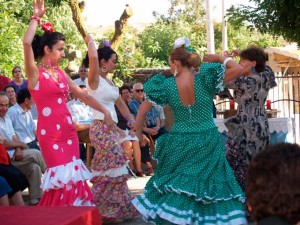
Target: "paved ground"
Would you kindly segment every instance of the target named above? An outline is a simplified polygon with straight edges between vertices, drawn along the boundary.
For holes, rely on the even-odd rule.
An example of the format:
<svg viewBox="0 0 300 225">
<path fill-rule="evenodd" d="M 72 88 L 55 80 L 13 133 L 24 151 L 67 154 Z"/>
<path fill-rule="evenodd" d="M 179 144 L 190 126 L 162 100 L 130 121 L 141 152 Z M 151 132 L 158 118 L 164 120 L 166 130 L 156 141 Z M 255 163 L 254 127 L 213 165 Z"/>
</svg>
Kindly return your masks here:
<svg viewBox="0 0 300 225">
<path fill-rule="evenodd" d="M 134 178 L 130 178 L 127 183 L 128 183 L 128 186 L 131 191 L 133 195 L 138 195 L 143 193 L 144 192 L 144 188 L 146 184 L 150 178 L 148 175 L 147 177 L 141 178 L 140 177 Z M 123 222 L 118 224 L 129 225 L 150 225 L 150 223 L 146 223 L 142 218 L 141 216 L 138 217 L 133 219 L 127 220 L 126 220 Z M 22 193 L 24 197 L 25 199 L 25 202 L 27 198 L 28 200 L 28 194 L 27 190 L 23 192 Z M 253 223 L 249 223 L 249 225 L 253 225 Z M 116 225 L 116 223 L 113 224 Z M 110 225 L 108 224 L 107 224 L 105 225 Z"/>
</svg>

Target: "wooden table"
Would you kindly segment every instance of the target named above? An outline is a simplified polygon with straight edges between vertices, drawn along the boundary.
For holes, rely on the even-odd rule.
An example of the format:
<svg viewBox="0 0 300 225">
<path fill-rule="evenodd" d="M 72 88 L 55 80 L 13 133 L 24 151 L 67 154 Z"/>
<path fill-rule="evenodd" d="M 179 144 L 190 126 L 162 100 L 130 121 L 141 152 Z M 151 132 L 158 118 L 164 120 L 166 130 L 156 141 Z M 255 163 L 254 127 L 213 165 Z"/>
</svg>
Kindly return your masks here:
<svg viewBox="0 0 300 225">
<path fill-rule="evenodd" d="M 0 206 L 0 224 L 3 225 L 100 225 L 101 223 L 99 213 L 97 207 L 91 207 L 75 206 L 63 207 L 59 206 L 55 207 L 31 206 Z"/>
</svg>

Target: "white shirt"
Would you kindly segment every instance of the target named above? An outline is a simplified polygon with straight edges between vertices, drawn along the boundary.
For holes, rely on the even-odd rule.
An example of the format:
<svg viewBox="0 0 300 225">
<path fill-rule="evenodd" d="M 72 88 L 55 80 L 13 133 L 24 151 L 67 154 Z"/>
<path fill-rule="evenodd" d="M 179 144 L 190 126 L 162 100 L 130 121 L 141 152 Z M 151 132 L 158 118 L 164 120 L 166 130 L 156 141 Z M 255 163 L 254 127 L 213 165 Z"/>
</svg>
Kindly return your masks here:
<svg viewBox="0 0 300 225">
<path fill-rule="evenodd" d="M 73 80 L 78 86 L 83 85 L 87 86 L 86 85 L 86 79 L 87 81 L 86 77 L 83 81 L 80 77 L 78 78 Z"/>
<path fill-rule="evenodd" d="M 162 106 L 158 105 L 154 105 L 154 107 L 159 113 L 159 118 L 164 120 L 165 119 L 164 110 Z"/>
<path fill-rule="evenodd" d="M 73 120 L 73 122 L 81 124 L 88 124 L 92 123 L 93 119 L 93 115 L 91 107 L 90 107 L 78 100 L 74 100 L 74 99 L 70 101 L 67 104 L 69 110 Z"/>
<path fill-rule="evenodd" d="M 119 96 L 119 91 L 118 87 L 113 86 L 108 83 L 107 80 L 99 76 L 99 84 L 96 90 L 91 90 L 87 81 L 86 85 L 88 90 L 88 93 L 100 102 L 103 106 L 107 110 L 111 113 L 111 117 L 116 124 L 118 120 L 114 105 Z M 92 108 L 93 115 L 94 119 L 104 120 L 104 114 Z"/>
<path fill-rule="evenodd" d="M 31 142 L 35 140 L 36 139 L 35 134 L 36 126 L 32 117 L 32 115 L 30 111 L 25 112 L 17 103 L 14 106 L 10 107 L 7 113 L 9 116 L 12 122 L 13 128 L 17 136 L 19 137 L 20 141 L 26 143 L 26 144 Z"/>
<path fill-rule="evenodd" d="M 5 117 L 0 117 L 0 135 L 6 139 L 6 140 L 11 141 L 13 136 L 16 135 L 13 127 L 12 122 L 9 116 L 8 117 L 7 113 Z M 13 157 L 15 150 L 13 149 L 7 149 L 7 151 L 11 159 Z"/>
</svg>

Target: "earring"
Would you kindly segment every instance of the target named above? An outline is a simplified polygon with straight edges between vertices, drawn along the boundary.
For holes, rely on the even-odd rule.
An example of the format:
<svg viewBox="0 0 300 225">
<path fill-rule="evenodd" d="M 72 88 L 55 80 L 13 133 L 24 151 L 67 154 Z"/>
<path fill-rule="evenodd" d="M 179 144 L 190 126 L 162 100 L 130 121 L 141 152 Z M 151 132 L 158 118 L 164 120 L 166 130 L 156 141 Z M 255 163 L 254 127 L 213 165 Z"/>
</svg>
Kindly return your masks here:
<svg viewBox="0 0 300 225">
<path fill-rule="evenodd" d="M 106 73 L 107 72 L 107 68 L 106 67 L 102 67 L 101 69 L 103 73 Z"/>
<path fill-rule="evenodd" d="M 256 67 L 252 66 L 251 71 L 252 74 L 256 73 L 255 72 L 255 68 Z"/>
<path fill-rule="evenodd" d="M 177 68 L 177 66 L 175 66 L 174 76 L 176 77 L 178 73 Z"/>
</svg>

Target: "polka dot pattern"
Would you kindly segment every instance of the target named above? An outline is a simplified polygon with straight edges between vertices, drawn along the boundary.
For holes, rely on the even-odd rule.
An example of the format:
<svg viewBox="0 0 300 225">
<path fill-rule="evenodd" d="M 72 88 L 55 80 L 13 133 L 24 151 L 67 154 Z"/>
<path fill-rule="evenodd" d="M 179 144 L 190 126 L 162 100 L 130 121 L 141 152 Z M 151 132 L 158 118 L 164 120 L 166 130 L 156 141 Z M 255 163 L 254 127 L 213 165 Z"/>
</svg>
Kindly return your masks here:
<svg viewBox="0 0 300 225">
<path fill-rule="evenodd" d="M 47 117 L 50 116 L 51 112 L 52 111 L 50 107 L 45 107 L 42 111 L 43 116 Z"/>
<path fill-rule="evenodd" d="M 89 187 L 85 181 L 91 178 L 91 174 L 79 158 L 79 146 L 77 134 L 68 109 L 65 100 L 69 90 L 64 72 L 58 68 L 55 69 L 60 78 L 60 82 L 55 82 L 44 69 L 38 67 L 39 73 L 38 82 L 34 89 L 29 90 L 37 106 L 38 114 L 38 122 L 37 131 L 40 147 L 48 168 L 44 175 L 42 186 L 44 193 L 40 202 L 41 206 L 60 206 L 81 205 L 88 206 L 93 204 L 91 201 L 93 196 Z"/>
<path fill-rule="evenodd" d="M 141 207 L 145 209 L 142 215 L 152 221 L 153 216 L 155 224 L 161 224 L 163 221 L 160 215 L 167 217 L 175 224 L 190 224 L 190 221 L 200 224 L 231 224 L 236 218 L 240 219 L 240 224 L 246 222 L 243 210 L 244 195 L 236 181 L 232 171 L 225 158 L 225 150 L 218 131 L 213 121 L 212 114 L 213 96 L 224 87 L 223 81 L 224 73 L 224 67 L 219 64 L 202 64 L 199 74 L 196 74 L 194 78 L 195 103 L 192 105 L 183 105 L 177 88 L 176 77 L 167 78 L 162 75 L 156 75 L 143 85 L 148 100 L 161 105 L 167 104 L 173 109 L 175 120 L 172 130 L 168 133 L 158 138 L 154 155 L 158 162 L 154 177 L 147 184 L 145 190 L 145 194 L 135 199 L 134 204 L 137 208 Z M 208 222 L 207 218 L 212 218 Z M 216 215 L 222 215 L 222 218 Z M 172 213 L 167 209 L 171 209 Z"/>
</svg>

